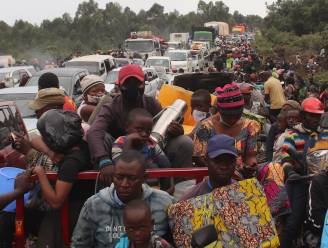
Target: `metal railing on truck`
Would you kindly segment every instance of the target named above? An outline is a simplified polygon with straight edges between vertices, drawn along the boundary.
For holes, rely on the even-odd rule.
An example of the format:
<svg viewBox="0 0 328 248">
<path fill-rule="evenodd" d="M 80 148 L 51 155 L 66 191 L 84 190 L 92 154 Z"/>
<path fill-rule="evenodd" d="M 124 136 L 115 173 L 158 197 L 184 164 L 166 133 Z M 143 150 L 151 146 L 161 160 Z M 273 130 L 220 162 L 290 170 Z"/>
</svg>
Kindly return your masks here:
<svg viewBox="0 0 328 248">
<path fill-rule="evenodd" d="M 158 169 L 149 169 L 146 171 L 148 178 L 173 177 L 183 177 L 187 178 L 196 179 L 196 183 L 201 182 L 204 177 L 208 175 L 208 168 L 192 168 L 180 168 Z M 15 241 L 14 248 L 24 248 L 25 239 L 24 224 L 24 202 L 23 197 L 16 199 L 16 209 L 15 232 Z M 61 223 L 62 237 L 65 245 L 69 246 L 70 242 L 69 219 L 69 204 L 67 200 L 60 210 L 61 219 Z M 86 171 L 78 174 L 78 180 L 95 180 L 100 172 L 94 171 Z M 47 173 L 47 176 L 50 181 L 54 181 L 57 180 L 57 173 Z"/>
</svg>

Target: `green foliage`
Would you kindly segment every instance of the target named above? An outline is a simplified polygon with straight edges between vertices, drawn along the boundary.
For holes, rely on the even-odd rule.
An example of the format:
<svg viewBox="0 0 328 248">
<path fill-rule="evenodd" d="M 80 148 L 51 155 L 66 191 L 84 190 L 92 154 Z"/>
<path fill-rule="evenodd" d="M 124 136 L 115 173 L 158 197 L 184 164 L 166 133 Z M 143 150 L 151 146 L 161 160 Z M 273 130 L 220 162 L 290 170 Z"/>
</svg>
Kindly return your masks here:
<svg viewBox="0 0 328 248">
<path fill-rule="evenodd" d="M 323 72 L 316 73 L 314 77 L 314 82 L 317 82 L 321 84 L 327 84 L 328 86 L 328 71 L 321 71 Z"/>
<path fill-rule="evenodd" d="M 95 0 L 91 0 L 80 3 L 73 17 L 66 13 L 52 21 L 48 20 L 44 20 L 39 27 L 18 19 L 12 28 L 0 20 L 0 54 L 14 54 L 18 59 L 22 58 L 29 59 L 41 55 L 48 58 L 62 59 L 75 52 L 88 53 L 101 49 L 105 51 L 110 48 L 118 47 L 129 35 L 133 31 L 151 30 L 155 34 L 168 38 L 170 32 L 190 32 L 193 25 L 201 26 L 208 21 L 222 21 L 227 22 L 231 25 L 236 23 L 245 22 L 251 27 L 261 28 L 264 20 L 258 16 L 244 16 L 236 12 L 233 15 L 229 13 L 229 8 L 221 1 L 211 1 L 207 3 L 201 0 L 199 2 L 197 10 L 183 15 L 176 11 L 168 13 L 164 13 L 164 7 L 156 3 L 147 10 L 142 10 L 137 14 L 127 7 L 123 9 L 118 3 L 108 2 L 104 9 L 100 9 Z"/>
<path fill-rule="evenodd" d="M 325 26 L 328 22 L 328 17 L 327 13 L 328 9 L 328 1 L 324 0 L 277 0 L 272 4 L 268 6 L 267 5 L 269 12 L 265 20 L 266 27 L 274 27 L 281 31 L 286 32 L 292 32 L 298 35 L 313 33 L 322 31 Z"/>
</svg>

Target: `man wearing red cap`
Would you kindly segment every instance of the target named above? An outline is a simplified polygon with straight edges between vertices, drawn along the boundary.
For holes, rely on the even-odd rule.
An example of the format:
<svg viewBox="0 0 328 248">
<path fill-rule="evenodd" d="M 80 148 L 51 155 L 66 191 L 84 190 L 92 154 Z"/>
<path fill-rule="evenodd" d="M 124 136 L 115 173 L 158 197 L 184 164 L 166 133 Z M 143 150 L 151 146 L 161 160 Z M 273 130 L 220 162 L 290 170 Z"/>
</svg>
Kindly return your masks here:
<svg viewBox="0 0 328 248">
<path fill-rule="evenodd" d="M 113 165 L 111 158 L 112 142 L 119 137 L 126 135 L 126 121 L 128 113 L 135 108 L 145 108 L 153 117 L 162 110 L 160 103 L 155 99 L 149 96 L 144 95 L 145 83 L 144 73 L 138 65 L 131 64 L 123 67 L 119 72 L 117 84 L 120 92 L 110 103 L 104 105 L 89 129 L 87 137 L 91 154 L 94 161 L 98 166 L 104 179 L 109 183 Z M 176 122 L 172 122 L 169 127 L 167 132 L 171 139 L 165 150 L 166 154 L 171 161 L 172 167 L 186 165 L 190 165 L 193 146 L 192 141 L 189 137 L 183 135 L 183 127 Z M 190 162 L 187 161 L 189 158 Z"/>
<path fill-rule="evenodd" d="M 319 136 L 319 129 L 318 131 L 321 116 L 324 112 L 324 107 L 321 101 L 316 98 L 311 97 L 304 100 L 301 105 L 301 116 L 302 123 L 295 126 L 288 133 L 284 141 L 282 148 L 282 162 L 284 169 L 286 181 L 286 187 L 291 204 L 292 212 L 287 218 L 285 227 L 282 232 L 280 239 L 282 248 L 293 247 L 293 241 L 295 241 L 303 223 L 306 211 L 307 181 L 296 179 L 301 179 L 301 176 L 307 175 L 307 168 L 305 168 L 307 151 L 314 145 Z"/>
</svg>

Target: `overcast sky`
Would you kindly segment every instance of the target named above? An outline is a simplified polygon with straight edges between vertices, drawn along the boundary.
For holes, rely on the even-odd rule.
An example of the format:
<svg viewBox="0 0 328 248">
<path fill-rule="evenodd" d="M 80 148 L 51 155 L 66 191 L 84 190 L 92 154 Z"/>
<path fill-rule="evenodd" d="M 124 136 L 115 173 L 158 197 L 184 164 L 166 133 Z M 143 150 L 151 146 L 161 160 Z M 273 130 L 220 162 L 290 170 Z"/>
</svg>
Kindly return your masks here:
<svg viewBox="0 0 328 248">
<path fill-rule="evenodd" d="M 14 24 L 15 20 L 20 19 L 26 20 L 34 24 L 40 24 L 45 19 L 53 19 L 62 16 L 63 13 L 67 12 L 73 17 L 79 3 L 83 2 L 83 0 L 1 0 L 0 19 L 10 25 Z M 148 9 L 156 2 L 165 7 L 165 12 L 169 12 L 175 9 L 184 14 L 197 9 L 198 0 L 119 0 L 120 5 L 124 7 L 128 6 L 133 10 L 137 12 L 141 9 Z M 265 2 L 272 3 L 274 0 L 222 0 L 230 8 L 230 12 L 237 10 L 243 14 L 257 14 L 263 17 L 266 15 L 266 9 Z M 110 0 L 95 0 L 98 4 L 100 8 L 104 8 L 106 4 Z M 209 2 L 211 0 L 205 0 L 205 2 Z"/>
</svg>

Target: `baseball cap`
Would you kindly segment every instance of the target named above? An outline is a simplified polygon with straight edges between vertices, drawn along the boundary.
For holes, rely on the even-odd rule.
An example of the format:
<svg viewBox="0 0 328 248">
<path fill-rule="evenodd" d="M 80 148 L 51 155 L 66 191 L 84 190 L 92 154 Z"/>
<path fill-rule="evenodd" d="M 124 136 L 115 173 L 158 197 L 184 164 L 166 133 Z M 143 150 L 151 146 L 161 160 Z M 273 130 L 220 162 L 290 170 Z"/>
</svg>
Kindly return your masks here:
<svg viewBox="0 0 328 248">
<path fill-rule="evenodd" d="M 135 77 L 136 78 L 143 83 L 145 78 L 144 79 L 144 74 L 140 66 L 135 64 L 130 64 L 121 68 L 118 75 L 118 84 L 121 85 L 125 82 L 125 80 L 131 77 Z"/>
<path fill-rule="evenodd" d="M 208 157 L 212 159 L 217 157 L 223 154 L 230 154 L 236 157 L 238 156 L 237 150 L 235 147 L 235 139 L 227 135 L 221 134 L 217 135 L 216 135 L 209 139 L 207 151 Z"/>
<path fill-rule="evenodd" d="M 102 78 L 96 75 L 87 75 L 82 79 L 80 85 L 81 83 L 81 89 L 83 94 L 85 93 L 91 88 L 96 85 L 100 84 L 104 84 L 104 82 Z"/>
<path fill-rule="evenodd" d="M 63 90 L 56 88 L 48 88 L 40 90 L 39 90 L 35 99 L 28 104 L 29 108 L 33 110 L 39 110 L 45 107 L 50 104 L 59 105 L 60 105 L 64 104 L 65 100 L 65 95 Z"/>
</svg>

